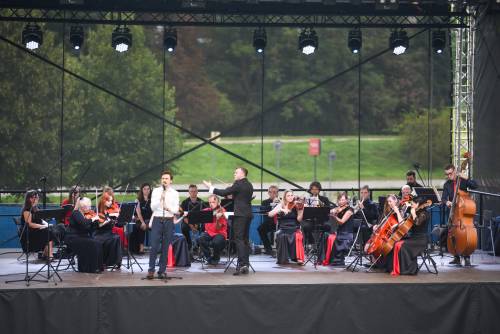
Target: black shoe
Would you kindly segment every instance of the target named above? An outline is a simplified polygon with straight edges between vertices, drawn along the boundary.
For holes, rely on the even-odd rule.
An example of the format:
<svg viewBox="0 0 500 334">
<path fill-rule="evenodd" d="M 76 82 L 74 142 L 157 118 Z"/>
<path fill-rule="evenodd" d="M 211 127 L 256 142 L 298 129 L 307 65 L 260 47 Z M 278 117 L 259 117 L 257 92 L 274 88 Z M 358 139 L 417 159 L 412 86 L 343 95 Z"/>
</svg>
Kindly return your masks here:
<svg viewBox="0 0 500 334">
<path fill-rule="evenodd" d="M 459 256 L 455 256 L 453 260 L 448 263 L 451 265 L 461 265 L 460 257 Z"/>
<path fill-rule="evenodd" d="M 147 276 L 145 278 L 148 280 L 153 280 L 154 278 L 154 272 L 148 272 Z"/>
<path fill-rule="evenodd" d="M 158 279 L 166 279 L 167 277 L 165 273 L 158 273 Z"/>
<path fill-rule="evenodd" d="M 470 257 L 468 256 L 466 257 L 464 257 L 464 266 L 466 267 L 470 267 L 472 266 L 470 261 Z"/>
<path fill-rule="evenodd" d="M 271 255 L 272 257 L 273 253 L 272 249 L 266 249 L 264 252 L 265 255 Z"/>
<path fill-rule="evenodd" d="M 243 275 L 245 275 L 249 273 L 249 269 L 248 266 L 244 265 L 240 268 L 240 273 Z"/>
</svg>

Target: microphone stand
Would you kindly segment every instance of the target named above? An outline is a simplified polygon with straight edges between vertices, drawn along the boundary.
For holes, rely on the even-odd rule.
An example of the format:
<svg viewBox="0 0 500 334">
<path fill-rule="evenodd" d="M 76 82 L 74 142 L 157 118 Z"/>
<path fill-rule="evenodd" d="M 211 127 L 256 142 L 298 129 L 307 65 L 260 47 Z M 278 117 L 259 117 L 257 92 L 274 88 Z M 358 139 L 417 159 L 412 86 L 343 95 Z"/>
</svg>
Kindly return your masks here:
<svg viewBox="0 0 500 334">
<path fill-rule="evenodd" d="M 125 226 L 127 227 L 127 262 L 126 267 L 127 269 L 131 269 L 132 274 L 134 274 L 133 264 L 137 264 L 141 271 L 142 273 L 143 269 L 135 257 L 130 251 L 130 237 L 131 231 L 128 231 L 129 227 L 129 223 L 127 222 Z M 137 208 L 138 204 L 138 202 L 136 202 L 134 208 L 133 214 L 132 217 L 132 221 L 136 220 L 135 219 L 135 212 Z"/>
<path fill-rule="evenodd" d="M 422 183 L 423 186 L 427 186 L 426 185 L 421 175 L 420 170 L 420 165 L 418 164 L 414 164 L 413 166 L 415 169 L 419 178 Z"/>
</svg>

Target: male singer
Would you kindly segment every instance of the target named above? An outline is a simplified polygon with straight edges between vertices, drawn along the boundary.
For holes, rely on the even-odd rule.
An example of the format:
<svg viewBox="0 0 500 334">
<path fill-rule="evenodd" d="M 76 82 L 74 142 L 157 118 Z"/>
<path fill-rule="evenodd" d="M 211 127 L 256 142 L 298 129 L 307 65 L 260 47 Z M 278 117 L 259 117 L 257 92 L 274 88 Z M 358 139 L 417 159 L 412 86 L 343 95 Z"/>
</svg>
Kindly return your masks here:
<svg viewBox="0 0 500 334">
<path fill-rule="evenodd" d="M 235 275 L 248 274 L 249 260 L 249 230 L 252 217 L 252 213 L 251 204 L 253 192 L 253 185 L 247 180 L 248 169 L 241 167 L 237 167 L 234 172 L 234 181 L 233 185 L 225 189 L 215 189 L 210 182 L 204 181 L 202 182 L 209 188 L 209 192 L 221 196 L 233 195 L 234 205 L 234 214 L 232 227 L 235 238 L 236 245 L 238 256 L 238 262 Z"/>
<path fill-rule="evenodd" d="M 161 173 L 161 187 L 154 188 L 151 197 L 151 208 L 153 212 L 150 222 L 151 234 L 151 246 L 148 273 L 146 279 L 154 279 L 155 264 L 158 251 L 161 251 L 159 263 L 158 278 L 163 279 L 167 278 L 165 274 L 167 261 L 167 252 L 172 240 L 174 231 L 173 221 L 174 215 L 179 213 L 179 195 L 177 191 L 171 187 L 173 176 L 172 172 L 167 170 Z"/>
</svg>

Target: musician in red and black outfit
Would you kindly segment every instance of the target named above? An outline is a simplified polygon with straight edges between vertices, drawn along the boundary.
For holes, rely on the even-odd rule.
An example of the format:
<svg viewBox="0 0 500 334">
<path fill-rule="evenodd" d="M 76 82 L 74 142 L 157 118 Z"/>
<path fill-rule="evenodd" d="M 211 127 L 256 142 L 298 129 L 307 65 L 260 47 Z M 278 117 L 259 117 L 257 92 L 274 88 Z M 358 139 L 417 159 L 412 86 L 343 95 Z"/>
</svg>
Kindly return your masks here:
<svg viewBox="0 0 500 334">
<path fill-rule="evenodd" d="M 385 262 L 387 271 L 395 276 L 400 275 L 413 275 L 417 274 L 418 270 L 417 256 L 423 252 L 426 249 L 428 241 L 427 232 L 427 225 L 430 219 L 430 213 L 425 209 L 419 209 L 419 206 L 425 202 L 425 199 L 418 197 L 413 199 L 410 203 L 411 207 L 410 211 L 410 215 L 413 220 L 413 225 L 407 237 L 395 243 L 393 250 L 388 255 Z"/>
<path fill-rule="evenodd" d="M 353 224 L 352 220 L 354 211 L 349 205 L 349 199 L 347 193 L 343 192 L 337 196 L 337 207 L 330 210 L 330 215 L 334 228 L 337 227 L 335 232 L 326 233 L 327 236 L 324 245 L 325 249 L 320 251 L 319 262 L 324 265 L 345 266 L 345 259 L 353 240 Z"/>
<path fill-rule="evenodd" d="M 80 196 L 80 187 L 76 186 L 71 189 L 67 199 L 66 197 L 61 203 L 61 207 L 71 206 L 70 207 L 72 208 L 66 211 L 64 219 L 64 225 L 67 226 L 69 225 L 69 219 L 71 215 L 75 205 Z"/>
<path fill-rule="evenodd" d="M 278 217 L 278 231 L 276 235 L 277 264 L 288 264 L 289 260 L 295 261 L 299 264 L 304 264 L 304 256 L 303 235 L 300 229 L 300 222 L 303 220 L 304 204 L 296 202 L 293 192 L 290 190 L 286 190 L 283 196 L 283 200 L 272 210 L 268 214 L 269 217 Z"/>
<path fill-rule="evenodd" d="M 107 266 L 113 266 L 118 268 L 121 266 L 122 256 L 122 248 L 119 236 L 113 232 L 113 228 L 118 216 L 118 212 L 113 204 L 114 202 L 112 197 L 106 193 L 104 193 L 101 198 L 98 207 L 99 222 L 98 227 L 94 232 L 94 239 L 100 242 L 103 246 L 103 250 L 104 264 Z"/>
<path fill-rule="evenodd" d="M 205 224 L 205 230 L 201 235 L 199 240 L 201 248 L 209 265 L 217 265 L 220 260 L 220 252 L 224 249 L 227 238 L 227 220 L 224 214 L 225 210 L 220 204 L 219 198 L 213 194 L 208 197 L 209 208 L 206 208 L 202 211 L 213 211 L 213 222 Z M 213 256 L 210 256 L 210 247 L 213 247 Z"/>
</svg>

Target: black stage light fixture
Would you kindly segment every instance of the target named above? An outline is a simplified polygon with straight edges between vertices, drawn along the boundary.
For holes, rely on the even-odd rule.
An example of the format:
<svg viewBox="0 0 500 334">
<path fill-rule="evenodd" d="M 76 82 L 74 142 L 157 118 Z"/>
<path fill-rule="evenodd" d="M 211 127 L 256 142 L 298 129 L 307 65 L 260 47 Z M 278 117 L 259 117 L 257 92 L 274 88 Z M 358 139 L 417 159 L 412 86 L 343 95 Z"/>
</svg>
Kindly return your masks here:
<svg viewBox="0 0 500 334">
<path fill-rule="evenodd" d="M 25 47 L 31 50 L 34 50 L 38 48 L 42 45 L 43 41 L 43 34 L 40 27 L 36 24 L 32 23 L 28 23 L 25 27 L 22 32 L 22 42 Z"/>
<path fill-rule="evenodd" d="M 164 30 L 164 46 L 168 52 L 172 53 L 175 49 L 177 45 L 177 30 L 174 28 L 169 28 Z"/>
<path fill-rule="evenodd" d="M 436 30 L 438 31 L 433 31 L 432 36 L 432 47 L 434 52 L 438 54 L 442 54 L 446 45 L 446 36 L 445 31 L 441 30 Z"/>
<path fill-rule="evenodd" d="M 130 32 L 129 28 L 128 28 L 124 26 L 123 27 L 119 25 L 114 30 L 112 34 L 112 47 L 117 51 L 121 53 L 128 51 L 130 47 L 131 49 L 132 43 L 132 36 Z"/>
<path fill-rule="evenodd" d="M 317 34 L 313 28 L 303 28 L 299 36 L 299 49 L 303 53 L 307 55 L 314 53 L 315 51 L 318 47 L 319 46 Z"/>
<path fill-rule="evenodd" d="M 360 29 L 354 29 L 349 31 L 348 36 L 348 46 L 352 53 L 357 54 L 360 52 L 362 45 L 362 34 Z"/>
<path fill-rule="evenodd" d="M 71 26 L 70 28 L 70 32 L 69 39 L 72 46 L 74 50 L 80 50 L 83 44 L 84 40 L 84 34 L 83 27 L 81 26 Z"/>
<path fill-rule="evenodd" d="M 263 53 L 265 48 L 267 44 L 267 37 L 266 30 L 263 28 L 258 28 L 254 30 L 253 39 L 253 45 L 257 53 Z"/>
<path fill-rule="evenodd" d="M 405 53 L 405 52 L 409 47 L 409 40 L 406 31 L 402 30 L 396 30 L 391 33 L 389 40 L 389 47 L 392 49 L 394 54 L 399 55 Z"/>
</svg>

